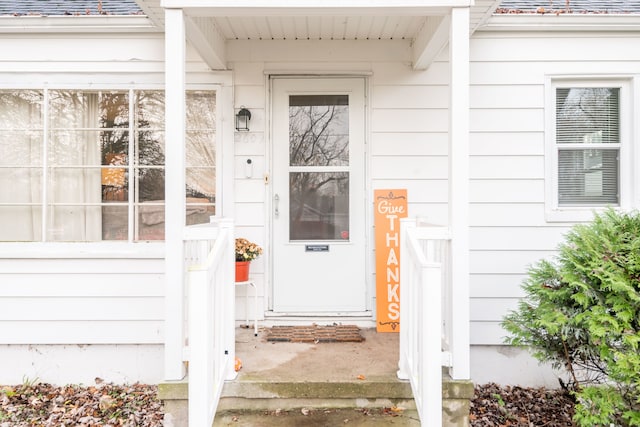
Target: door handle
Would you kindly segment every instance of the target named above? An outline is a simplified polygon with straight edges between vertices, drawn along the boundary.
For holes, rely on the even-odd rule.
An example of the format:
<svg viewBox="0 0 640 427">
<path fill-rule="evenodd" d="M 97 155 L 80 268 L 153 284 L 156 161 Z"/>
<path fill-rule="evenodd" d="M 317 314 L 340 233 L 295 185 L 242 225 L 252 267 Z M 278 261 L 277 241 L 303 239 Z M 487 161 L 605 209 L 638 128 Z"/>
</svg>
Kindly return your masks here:
<svg viewBox="0 0 640 427">
<path fill-rule="evenodd" d="M 278 218 L 279 216 L 279 196 L 280 195 L 276 194 L 274 196 L 274 208 L 275 206 L 274 213 L 275 217 Z"/>
</svg>

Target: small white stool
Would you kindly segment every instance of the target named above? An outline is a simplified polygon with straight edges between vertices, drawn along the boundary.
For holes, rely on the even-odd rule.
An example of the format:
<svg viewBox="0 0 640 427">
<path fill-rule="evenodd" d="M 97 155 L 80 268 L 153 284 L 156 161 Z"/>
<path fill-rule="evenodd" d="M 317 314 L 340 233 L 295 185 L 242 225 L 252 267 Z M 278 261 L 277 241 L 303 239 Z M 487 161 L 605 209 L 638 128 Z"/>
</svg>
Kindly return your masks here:
<svg viewBox="0 0 640 427">
<path fill-rule="evenodd" d="M 257 315 L 258 317 L 258 297 L 256 283 L 250 279 L 246 281 L 236 282 L 235 283 L 236 286 L 241 285 L 247 285 L 247 291 L 245 294 L 245 306 L 246 322 L 247 328 L 249 325 L 249 320 L 248 301 L 249 295 L 248 288 L 253 286 L 254 292 L 254 302 L 255 306 L 254 317 L 254 336 L 258 336 Z"/>
</svg>

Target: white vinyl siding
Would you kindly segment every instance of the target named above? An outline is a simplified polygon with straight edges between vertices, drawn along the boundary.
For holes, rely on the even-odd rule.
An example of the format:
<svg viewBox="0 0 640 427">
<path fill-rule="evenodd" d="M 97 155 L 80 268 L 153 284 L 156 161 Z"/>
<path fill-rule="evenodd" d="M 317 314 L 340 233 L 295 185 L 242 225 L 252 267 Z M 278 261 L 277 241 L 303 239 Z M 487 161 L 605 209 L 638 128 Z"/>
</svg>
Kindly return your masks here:
<svg viewBox="0 0 640 427">
<path fill-rule="evenodd" d="M 164 259 L 157 255 L 153 257 L 130 254 L 99 259 L 91 257 L 81 259 L 72 257 L 70 252 L 67 257 L 33 257 L 25 258 L 3 255 L 0 262 L 0 344 L 159 344 L 163 342 L 164 320 Z M 65 250 L 61 245 L 57 252 L 63 254 Z"/>
<path fill-rule="evenodd" d="M 504 315 L 516 306 L 522 295 L 521 285 L 529 267 L 542 259 L 552 259 L 565 234 L 576 222 L 590 220 L 594 207 L 557 206 L 558 187 L 551 185 L 551 179 L 558 166 L 552 162 L 554 150 L 558 152 L 555 140 L 555 87 L 611 87 L 620 89 L 620 144 L 606 144 L 620 151 L 620 207 L 634 208 L 632 164 L 637 164 L 637 151 L 632 150 L 634 130 L 632 82 L 640 76 L 640 54 L 635 47 L 640 41 L 639 33 L 608 33 L 600 38 L 598 34 L 562 32 L 480 31 L 475 33 L 471 42 L 471 133 L 470 137 L 471 167 L 470 199 L 471 203 L 470 257 L 471 283 L 471 345 L 502 345 L 506 332 L 500 325 Z"/>
</svg>

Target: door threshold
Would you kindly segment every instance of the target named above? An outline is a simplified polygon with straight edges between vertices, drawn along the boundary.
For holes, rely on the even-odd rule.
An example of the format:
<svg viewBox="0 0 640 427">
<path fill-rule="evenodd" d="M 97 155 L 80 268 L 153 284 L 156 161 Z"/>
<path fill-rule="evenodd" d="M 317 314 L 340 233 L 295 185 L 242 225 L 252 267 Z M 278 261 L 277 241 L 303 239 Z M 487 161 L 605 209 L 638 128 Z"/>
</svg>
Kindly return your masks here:
<svg viewBox="0 0 640 427">
<path fill-rule="evenodd" d="M 373 320 L 373 313 L 369 311 L 316 311 L 312 312 L 306 311 L 268 311 L 264 313 L 264 317 L 306 317 L 310 318 L 323 317 L 334 317 L 338 318 L 349 317 L 361 317 Z"/>
<path fill-rule="evenodd" d="M 372 328 L 376 326 L 375 321 L 371 312 L 326 313 L 302 313 L 288 312 L 284 313 L 280 312 L 266 312 L 264 322 L 265 326 L 288 326 L 307 325 L 311 323 L 320 324 L 354 324 L 359 327 Z"/>
</svg>

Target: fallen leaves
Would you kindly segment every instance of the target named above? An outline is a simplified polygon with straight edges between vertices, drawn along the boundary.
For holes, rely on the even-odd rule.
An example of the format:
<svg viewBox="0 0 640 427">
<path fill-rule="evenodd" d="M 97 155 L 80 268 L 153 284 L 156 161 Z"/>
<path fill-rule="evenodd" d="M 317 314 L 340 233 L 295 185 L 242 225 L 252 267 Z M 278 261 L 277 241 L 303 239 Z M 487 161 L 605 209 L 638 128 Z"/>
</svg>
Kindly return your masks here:
<svg viewBox="0 0 640 427">
<path fill-rule="evenodd" d="M 0 389 L 0 394 L 5 395 L 9 397 L 13 396 L 15 393 L 15 391 L 13 387 L 7 386 L 2 386 Z"/>
<path fill-rule="evenodd" d="M 95 385 L 85 387 L 74 385 L 58 387 L 47 384 L 27 384 L 12 386 L 0 386 L 0 427 L 65 426 L 87 427 L 100 425 L 116 427 L 162 427 L 164 412 L 161 402 L 157 398 L 156 386 L 137 384 L 120 386 L 106 383 L 98 378 Z M 498 385 L 490 383 L 476 386 L 474 398 L 471 403 L 470 427 L 525 426 L 574 426 L 571 420 L 574 402 L 566 392 L 559 390 Z M 354 423 L 361 417 L 407 417 L 405 408 L 398 405 L 379 409 L 360 408 L 354 412 L 340 412 L 340 421 L 347 425 Z M 321 412 L 310 408 L 304 408 L 296 414 L 308 417 L 335 411 L 328 408 Z M 282 409 L 267 412 L 264 416 L 282 416 L 293 415 Z"/>
<path fill-rule="evenodd" d="M 532 388 L 513 386 L 500 386 L 496 384 L 491 383 L 475 386 L 475 395 L 472 401 L 469 419 L 471 427 L 515 426 L 574 426 L 572 420 L 574 403 L 571 397 L 566 391 L 558 389 Z"/>
<path fill-rule="evenodd" d="M 105 411 L 112 408 L 116 405 L 116 400 L 112 397 L 108 395 L 102 395 L 99 400 L 99 401 L 98 405 L 100 410 L 104 412 Z"/>
<path fill-rule="evenodd" d="M 391 407 L 386 407 L 382 409 L 382 414 L 385 415 L 393 417 L 397 417 L 402 415 L 402 414 L 405 409 L 401 407 L 393 406 Z"/>
<path fill-rule="evenodd" d="M 0 386 L 0 427 L 16 427 L 40 425 L 45 426 L 59 426 L 63 425 L 86 426 L 103 425 L 125 427 L 162 427 L 164 413 L 161 402 L 157 398 L 157 387 L 139 384 L 127 385 L 116 385 L 105 383 L 97 377 L 96 385 L 87 387 L 72 385 L 58 387 L 45 383 L 27 384 L 12 386 Z"/>
</svg>

